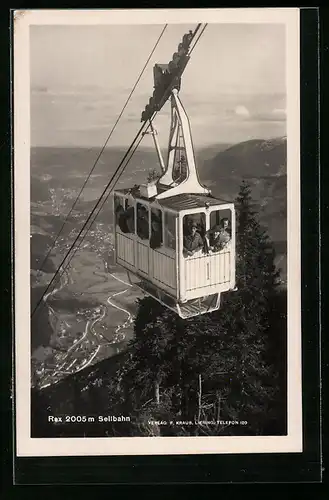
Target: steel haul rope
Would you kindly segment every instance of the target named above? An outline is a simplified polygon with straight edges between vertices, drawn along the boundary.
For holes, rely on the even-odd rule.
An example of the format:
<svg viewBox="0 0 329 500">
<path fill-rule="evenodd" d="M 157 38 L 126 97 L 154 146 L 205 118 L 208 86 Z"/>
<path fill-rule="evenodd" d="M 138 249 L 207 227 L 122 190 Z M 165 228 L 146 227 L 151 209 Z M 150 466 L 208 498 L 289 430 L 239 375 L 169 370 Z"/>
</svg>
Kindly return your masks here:
<svg viewBox="0 0 329 500">
<path fill-rule="evenodd" d="M 51 285 L 55 280 L 57 276 L 59 271 L 70 253 L 72 249 L 80 237 L 85 227 L 90 220 L 93 214 L 99 205 L 103 197 L 108 189 L 108 186 L 111 184 L 112 180 L 117 173 L 124 162 L 130 151 L 133 147 L 143 129 L 146 128 L 146 123 L 143 123 L 140 129 L 136 135 L 131 145 L 118 166 L 111 179 L 106 186 L 101 195 L 99 199 L 86 220 L 78 234 L 74 240 L 67 253 L 66 253 L 64 258 L 59 265 L 58 268 L 53 277 L 47 286 L 45 291 L 40 299 L 37 303 L 32 313 L 32 318 L 40 303 L 42 302 L 43 298 L 47 293 Z"/>
<path fill-rule="evenodd" d="M 37 272 L 41 271 L 45 263 L 48 259 L 51 253 L 54 248 L 59 237 L 62 232 L 65 225 L 67 221 L 74 209 L 82 193 L 95 169 L 96 166 L 108 143 L 113 133 L 125 110 L 129 102 L 131 97 L 137 86 L 151 58 L 163 35 L 167 27 L 167 23 L 162 30 L 151 52 L 138 77 L 121 111 L 108 136 L 95 161 L 92 168 L 82 186 L 78 195 L 71 208 L 69 212 L 66 216 L 62 225 L 53 243 Z"/>
<path fill-rule="evenodd" d="M 62 268 L 62 273 L 60 274 L 59 279 L 63 276 L 80 247 L 85 238 L 90 230 L 93 224 L 100 213 L 103 207 L 107 200 L 110 195 L 113 188 L 112 188 L 106 196 L 93 219 L 90 223 L 88 228 L 87 228 L 86 232 L 82 237 L 79 243 L 77 244 L 73 253 L 70 257 L 67 263 L 63 269 Z M 121 172 L 118 176 L 118 180 L 122 174 L 124 169 L 127 165 L 131 159 L 133 155 L 137 149 L 140 143 L 143 138 L 143 136 L 141 136 L 134 149 Z M 78 237 L 79 239 L 80 235 L 80 233 Z M 61 267 L 63 263 L 64 262 L 62 262 Z M 65 259 L 63 260 L 66 260 L 66 256 Z"/>
<path fill-rule="evenodd" d="M 34 308 L 31 317 L 33 317 L 36 311 L 46 295 L 50 287 L 54 282 L 62 268 L 63 265 L 82 234 L 86 226 L 91 219 L 94 213 L 98 207 L 103 197 L 106 195 L 105 199 L 101 205 L 99 210 L 94 218 L 91 222 L 85 234 L 79 244 L 79 245 L 69 260 L 60 277 L 64 274 L 67 268 L 90 229 L 94 221 L 99 214 L 115 185 L 110 190 L 108 194 L 106 194 L 116 175 L 121 176 L 126 166 L 135 152 L 143 137 L 143 133 L 149 128 L 150 124 L 145 121 L 139 130 L 134 139 L 105 188 L 96 204 L 87 218 L 78 234 L 71 245 L 68 251 L 59 265 L 53 277 L 47 286 L 41 297 Z M 140 135 L 141 137 L 126 164 L 124 162 L 137 141 Z M 197 39 L 191 50 L 193 50 L 204 31 L 208 24 L 206 24 Z M 194 32 L 192 41 L 201 25 L 199 23 Z M 142 71 L 143 72 L 156 47 L 156 45 Z M 161 34 L 156 44 L 157 45 L 167 25 L 166 25 Z M 152 116 L 151 121 L 153 120 L 157 113 L 156 111 Z M 105 149 L 105 145 L 102 150 L 103 151 Z M 139 78 L 141 78 L 141 74 Z M 89 175 L 90 178 L 91 173 Z M 100 157 L 101 153 L 98 158 Z"/>
</svg>

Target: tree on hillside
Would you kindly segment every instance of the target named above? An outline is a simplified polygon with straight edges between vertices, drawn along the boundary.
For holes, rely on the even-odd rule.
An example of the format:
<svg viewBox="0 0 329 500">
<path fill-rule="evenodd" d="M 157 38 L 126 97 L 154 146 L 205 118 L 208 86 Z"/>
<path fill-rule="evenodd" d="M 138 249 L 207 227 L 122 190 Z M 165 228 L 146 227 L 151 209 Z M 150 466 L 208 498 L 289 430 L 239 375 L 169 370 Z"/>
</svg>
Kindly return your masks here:
<svg viewBox="0 0 329 500">
<path fill-rule="evenodd" d="M 266 301 L 272 293 L 276 290 L 280 273 L 276 269 L 274 264 L 275 254 L 273 243 L 271 242 L 265 229 L 258 222 L 257 215 L 252 206 L 251 190 L 249 184 L 243 181 L 241 185 L 239 193 L 236 200 L 237 222 L 237 247 L 236 251 L 237 257 L 237 286 L 247 292 L 247 296 L 251 294 L 256 293 L 259 299 L 262 298 Z"/>
<path fill-rule="evenodd" d="M 180 430 L 188 434 L 261 434 L 267 431 L 267 420 L 276 421 L 277 401 L 280 397 L 277 371 L 268 352 L 271 345 L 269 336 L 274 333 L 270 320 L 275 320 L 271 314 L 274 297 L 278 296 L 277 283 L 279 274 L 274 265 L 274 248 L 266 232 L 261 226 L 253 209 L 250 188 L 247 183 L 242 183 L 236 202 L 237 224 L 237 250 L 236 273 L 238 290 L 223 295 L 222 304 L 219 311 L 194 318 L 183 320 L 151 298 L 141 299 L 135 323 L 135 338 L 132 346 L 133 354 L 124 382 L 129 391 L 131 404 L 137 410 L 151 408 L 154 415 L 168 415 L 185 420 L 223 420 L 246 421 L 247 425 L 236 427 L 225 427 L 221 423 L 212 427 L 196 424 Z M 279 432 L 274 424 L 271 431 Z"/>
<path fill-rule="evenodd" d="M 135 324 L 135 337 L 125 354 L 112 358 L 72 376 L 53 387 L 33 392 L 32 403 L 33 410 L 32 433 L 34 437 L 76 436 L 81 432 L 76 424 L 55 427 L 46 421 L 49 414 L 81 414 L 96 415 L 102 408 L 102 414 L 131 415 L 131 422 L 96 425 L 84 423 L 85 436 L 107 436 L 240 435 L 266 435 L 285 434 L 286 427 L 286 291 L 276 286 L 277 272 L 273 265 L 274 254 L 271 243 L 257 221 L 257 213 L 253 210 L 249 186 L 243 184 L 236 202 L 237 216 L 237 291 L 224 294 L 220 311 L 185 320 L 180 318 L 151 298 L 140 300 Z M 193 425 L 163 426 L 149 422 L 153 420 L 178 420 L 191 421 Z M 248 424 L 236 426 L 221 422 L 243 420 Z M 219 424 L 203 423 L 218 420 Z"/>
</svg>

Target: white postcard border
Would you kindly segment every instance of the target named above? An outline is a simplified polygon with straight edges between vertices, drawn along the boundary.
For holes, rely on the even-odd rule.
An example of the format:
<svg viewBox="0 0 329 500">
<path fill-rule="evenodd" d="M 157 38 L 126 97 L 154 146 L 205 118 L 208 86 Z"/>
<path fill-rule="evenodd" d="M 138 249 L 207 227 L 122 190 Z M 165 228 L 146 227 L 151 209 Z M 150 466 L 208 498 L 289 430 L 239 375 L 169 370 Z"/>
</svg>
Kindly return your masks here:
<svg viewBox="0 0 329 500">
<path fill-rule="evenodd" d="M 301 271 L 300 248 L 300 113 L 299 50 L 299 8 L 275 8 L 241 9 L 189 9 L 97 10 L 27 10 L 14 12 L 14 220 L 15 308 L 14 312 L 15 330 L 15 393 L 16 415 L 16 456 L 144 455 L 263 453 L 286 452 L 302 452 L 301 336 Z M 236 436 L 198 437 L 47 438 L 30 438 L 31 415 L 30 380 L 30 207 L 30 94 L 29 25 L 158 24 L 195 24 L 200 22 L 217 23 L 283 23 L 286 27 L 287 136 L 288 279 L 288 436 L 262 436 L 240 437 Z"/>
</svg>

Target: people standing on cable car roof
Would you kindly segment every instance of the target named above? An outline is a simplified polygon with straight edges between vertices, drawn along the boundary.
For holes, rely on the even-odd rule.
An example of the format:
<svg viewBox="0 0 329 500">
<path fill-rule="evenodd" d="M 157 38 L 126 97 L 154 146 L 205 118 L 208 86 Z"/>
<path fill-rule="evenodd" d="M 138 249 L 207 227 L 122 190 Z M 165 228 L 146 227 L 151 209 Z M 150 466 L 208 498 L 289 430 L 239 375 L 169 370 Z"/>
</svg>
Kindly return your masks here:
<svg viewBox="0 0 329 500">
<path fill-rule="evenodd" d="M 197 232 L 198 227 L 196 223 L 192 221 L 192 224 L 188 228 L 188 234 L 184 235 L 183 242 L 183 248 L 184 256 L 191 256 L 204 247 L 204 241 L 202 237 L 198 231 Z"/>
<path fill-rule="evenodd" d="M 229 226 L 229 221 L 227 218 L 223 218 L 220 223 L 212 228 L 206 233 L 206 237 L 209 242 L 209 249 L 213 251 L 213 252 L 217 252 L 223 250 L 227 245 L 231 239 L 231 232 Z"/>
</svg>

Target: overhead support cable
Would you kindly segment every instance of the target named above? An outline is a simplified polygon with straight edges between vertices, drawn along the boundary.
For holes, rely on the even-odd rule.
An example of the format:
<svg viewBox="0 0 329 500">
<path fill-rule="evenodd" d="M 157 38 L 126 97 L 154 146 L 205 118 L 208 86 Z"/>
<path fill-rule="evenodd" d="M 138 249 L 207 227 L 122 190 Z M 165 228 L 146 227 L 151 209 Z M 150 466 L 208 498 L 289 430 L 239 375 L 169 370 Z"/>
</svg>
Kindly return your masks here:
<svg viewBox="0 0 329 500">
<path fill-rule="evenodd" d="M 76 244 L 74 252 L 73 252 L 68 261 L 63 268 L 59 278 L 60 279 L 65 273 L 71 262 L 74 257 L 81 246 L 84 240 L 91 229 L 92 226 L 95 221 L 103 208 L 103 207 L 107 201 L 113 189 L 113 186 L 106 195 L 97 212 L 93 219 L 89 222 L 89 226 L 86 231 L 84 235 L 81 237 L 80 242 Z M 115 183 L 117 182 L 122 174 L 124 169 L 127 165 L 131 159 L 138 147 L 143 138 L 143 135 L 142 135 L 133 150 L 131 154 L 118 177 Z"/>
<path fill-rule="evenodd" d="M 33 310 L 32 314 L 32 318 L 39 305 L 42 302 L 43 298 L 47 293 L 50 287 L 55 280 L 57 276 L 59 271 L 63 265 L 70 253 L 82 234 L 85 227 L 91 219 L 94 213 L 97 209 L 100 204 L 103 197 L 106 193 L 112 181 L 119 172 L 126 159 L 130 152 L 133 148 L 144 128 L 146 128 L 148 124 L 143 123 L 126 153 L 106 186 L 96 204 L 87 218 L 78 234 L 71 245 L 58 267 L 53 277 L 47 286 L 45 291 Z"/>
<path fill-rule="evenodd" d="M 51 247 L 43 260 L 41 265 L 37 272 L 42 271 L 43 267 L 48 259 L 57 242 L 59 237 L 63 230 L 66 223 L 73 211 L 82 193 L 95 169 L 98 162 L 102 155 L 104 151 L 128 104 L 134 92 L 144 73 L 146 68 L 158 45 L 168 25 L 166 24 L 162 30 L 156 42 L 143 67 L 130 93 L 127 98 L 125 103 L 112 128 L 92 167 L 92 168 L 85 180 L 69 212 L 66 216 L 58 233 L 53 242 Z"/>
<path fill-rule="evenodd" d="M 49 289 L 56 279 L 60 271 L 63 271 L 61 275 L 65 273 L 66 269 L 89 231 L 93 223 L 99 214 L 108 198 L 114 188 L 116 183 L 122 174 L 126 166 L 135 152 L 150 124 L 155 117 L 158 111 L 155 111 L 150 118 L 148 124 L 145 120 L 137 133 L 134 139 L 102 193 L 99 199 L 86 220 L 58 267 L 53 277 L 47 286 L 41 297 L 34 308 L 31 317 L 33 317 L 40 304 L 41 304 Z M 90 221 L 89 226 L 85 234 L 82 238 L 77 249 L 75 251 L 64 269 L 62 268 L 66 260 L 82 235 L 85 228 Z M 145 65 L 139 78 L 140 79 L 159 41 L 167 26 L 166 24 L 161 34 Z M 204 31 L 207 25 L 205 25 L 192 49 L 193 50 Z M 193 35 L 193 39 L 201 25 L 199 23 Z M 97 209 L 98 207 L 99 209 L 93 220 L 92 217 Z M 126 163 L 125 162 L 130 153 L 132 153 Z M 107 196 L 103 202 L 102 201 L 103 196 Z M 105 148 L 105 145 L 102 149 L 102 152 Z M 100 158 L 101 152 L 98 158 Z"/>
</svg>

